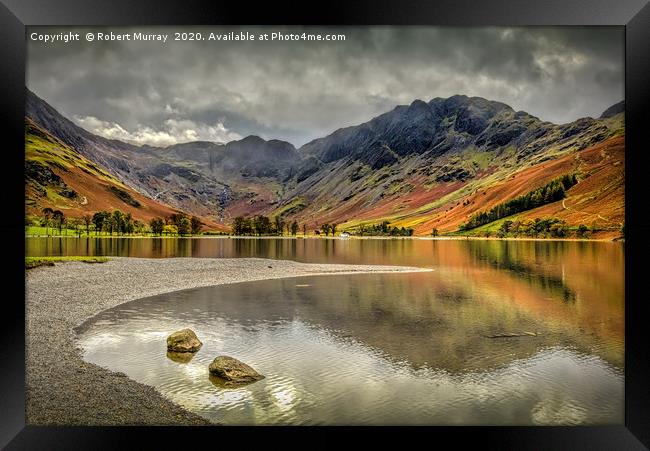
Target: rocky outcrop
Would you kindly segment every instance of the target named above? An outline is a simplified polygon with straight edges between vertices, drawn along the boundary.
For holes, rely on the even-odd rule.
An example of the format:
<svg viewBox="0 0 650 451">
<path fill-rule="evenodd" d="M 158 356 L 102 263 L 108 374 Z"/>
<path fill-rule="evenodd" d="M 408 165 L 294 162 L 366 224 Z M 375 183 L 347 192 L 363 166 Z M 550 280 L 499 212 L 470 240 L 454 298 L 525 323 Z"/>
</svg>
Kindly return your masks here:
<svg viewBox="0 0 650 451">
<path fill-rule="evenodd" d="M 202 347 L 202 343 L 191 329 L 187 328 L 173 333 L 167 338 L 167 350 L 173 352 L 196 352 Z"/>
<path fill-rule="evenodd" d="M 254 382 L 263 379 L 265 377 L 249 366 L 232 357 L 226 356 L 217 356 L 209 366 L 209 370 L 210 374 L 224 380 L 227 385 L 238 384 L 244 384 Z"/>
</svg>

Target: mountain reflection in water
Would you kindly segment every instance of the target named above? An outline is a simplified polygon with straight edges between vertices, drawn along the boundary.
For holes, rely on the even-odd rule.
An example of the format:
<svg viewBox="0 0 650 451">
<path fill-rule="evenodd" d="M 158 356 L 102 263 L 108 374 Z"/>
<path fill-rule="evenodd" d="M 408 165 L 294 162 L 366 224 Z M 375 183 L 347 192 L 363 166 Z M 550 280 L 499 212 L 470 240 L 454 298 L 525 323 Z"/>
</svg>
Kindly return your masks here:
<svg viewBox="0 0 650 451">
<path fill-rule="evenodd" d="M 230 424 L 615 424 L 623 423 L 624 291 L 623 246 L 619 243 L 379 240 L 215 240 L 197 240 L 194 256 L 213 256 L 217 250 L 227 256 L 250 256 L 344 263 L 404 264 L 434 268 L 429 273 L 334 275 L 305 277 L 234 284 L 181 291 L 135 301 L 101 313 L 79 330 L 86 359 L 154 386 L 176 402 L 215 421 Z M 210 381 L 206 366 L 221 353 L 236 357 L 265 375 L 267 379 L 239 388 L 219 388 Z M 166 357 L 165 335 L 182 327 L 192 327 L 205 345 L 189 362 Z M 504 334 L 525 334 L 517 337 L 488 338 Z"/>
</svg>

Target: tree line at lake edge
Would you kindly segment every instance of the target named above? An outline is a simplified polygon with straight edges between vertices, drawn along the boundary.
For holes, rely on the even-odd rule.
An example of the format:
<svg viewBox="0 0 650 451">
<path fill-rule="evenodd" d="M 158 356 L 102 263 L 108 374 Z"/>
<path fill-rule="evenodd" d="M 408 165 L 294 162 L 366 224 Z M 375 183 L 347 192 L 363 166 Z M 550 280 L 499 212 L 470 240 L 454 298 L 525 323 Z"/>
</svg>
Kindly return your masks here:
<svg viewBox="0 0 650 451">
<path fill-rule="evenodd" d="M 306 224 L 301 225 L 295 220 L 286 222 L 280 215 L 272 218 L 261 215 L 251 217 L 239 216 L 232 221 L 232 233 L 220 232 L 202 231 L 204 225 L 198 217 L 177 212 L 167 217 L 154 217 L 147 223 L 134 219 L 130 213 L 125 213 L 119 210 L 109 211 L 100 211 L 77 218 L 66 218 L 63 212 L 49 208 L 44 208 L 38 223 L 46 229 L 45 234 L 50 237 L 50 231 L 58 230 L 59 234 L 70 231 L 75 235 L 115 236 L 144 235 L 151 234 L 157 236 L 189 236 L 205 234 L 210 235 L 259 236 L 296 236 L 301 232 L 303 237 L 308 235 L 308 228 Z M 593 233 L 604 229 L 598 227 L 594 224 L 590 227 L 584 224 L 572 228 L 564 221 L 553 217 L 518 220 L 513 218 L 503 221 L 496 230 L 473 231 L 462 227 L 456 232 L 442 233 L 436 228 L 432 229 L 430 236 L 469 236 L 507 238 L 531 237 L 536 238 L 590 238 Z M 344 236 L 355 235 L 360 236 L 409 237 L 413 236 L 414 230 L 410 228 L 391 226 L 389 221 L 384 220 L 380 224 L 362 225 L 341 231 L 340 235 Z M 312 231 L 315 236 L 335 236 L 340 229 L 337 223 L 325 223 Z M 622 239 L 625 235 L 625 227 L 622 223 L 619 229 Z M 500 204 L 489 211 L 499 211 Z M 29 228 L 30 219 L 26 223 Z M 541 192 L 543 188 L 534 191 Z"/>
<path fill-rule="evenodd" d="M 102 235 L 114 236 L 137 235 L 144 235 L 148 233 L 159 235 L 183 236 L 200 234 L 204 224 L 198 217 L 188 215 L 184 213 L 175 213 L 167 217 L 154 217 L 147 223 L 133 218 L 131 213 L 125 213 L 118 209 L 111 211 L 101 210 L 91 214 L 84 215 L 80 218 L 66 217 L 62 211 L 46 207 L 41 212 L 41 217 L 36 220 L 27 220 L 26 227 L 32 227 L 37 224 L 44 228 L 47 236 L 56 230 L 62 235 L 64 231 L 72 231 L 74 235 L 80 236 L 84 233 L 89 236 L 93 233 L 97 236 Z"/>
</svg>

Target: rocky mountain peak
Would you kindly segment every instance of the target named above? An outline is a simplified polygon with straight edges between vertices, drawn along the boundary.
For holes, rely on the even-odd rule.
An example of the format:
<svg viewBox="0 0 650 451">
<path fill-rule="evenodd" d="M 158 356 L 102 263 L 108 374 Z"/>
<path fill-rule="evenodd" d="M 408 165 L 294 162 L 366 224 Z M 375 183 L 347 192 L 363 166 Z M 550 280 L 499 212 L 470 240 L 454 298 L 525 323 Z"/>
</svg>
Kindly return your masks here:
<svg viewBox="0 0 650 451">
<path fill-rule="evenodd" d="M 623 100 L 606 109 L 601 115 L 600 118 L 608 118 L 625 111 L 625 100 Z"/>
<path fill-rule="evenodd" d="M 249 144 L 247 145 L 254 144 L 262 144 L 266 142 L 264 139 L 256 135 L 249 135 L 238 141 L 244 144 Z"/>
</svg>

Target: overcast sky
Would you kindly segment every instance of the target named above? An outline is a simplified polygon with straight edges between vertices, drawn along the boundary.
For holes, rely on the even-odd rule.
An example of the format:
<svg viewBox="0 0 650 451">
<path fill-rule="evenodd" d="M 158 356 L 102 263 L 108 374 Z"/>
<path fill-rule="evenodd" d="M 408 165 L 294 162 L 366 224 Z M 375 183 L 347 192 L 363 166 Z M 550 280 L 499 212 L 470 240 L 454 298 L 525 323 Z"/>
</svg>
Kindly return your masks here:
<svg viewBox="0 0 650 451">
<path fill-rule="evenodd" d="M 30 27 L 28 32 L 53 33 L 72 31 L 81 32 L 81 41 L 54 44 L 28 40 L 27 86 L 66 116 L 93 133 L 140 144 L 165 145 L 196 140 L 228 141 L 252 134 L 268 139 L 284 139 L 298 146 L 342 127 L 359 124 L 400 104 L 460 94 L 501 101 L 545 120 L 561 124 L 586 116 L 598 117 L 606 108 L 624 98 L 624 36 L 622 27 L 484 28 L 434 27 L 313 28 L 249 27 L 172 28 L 162 27 L 124 28 L 56 28 Z M 344 42 L 229 41 L 172 42 L 174 31 L 200 31 L 204 34 L 247 31 L 256 35 L 273 31 L 346 34 Z M 85 42 L 86 31 L 170 33 L 168 42 Z"/>
</svg>

